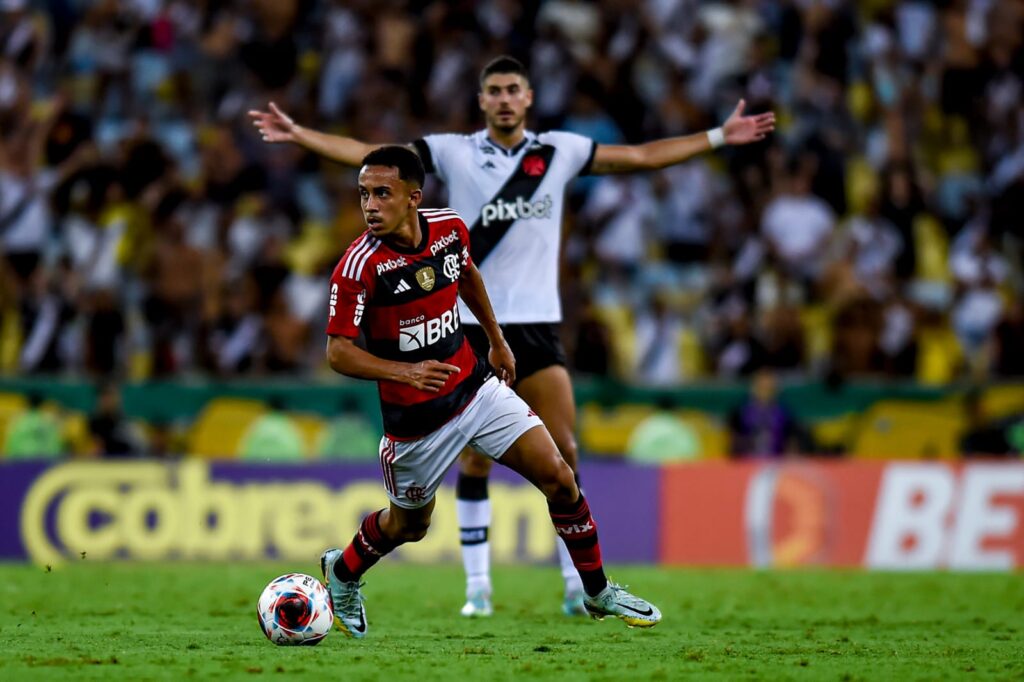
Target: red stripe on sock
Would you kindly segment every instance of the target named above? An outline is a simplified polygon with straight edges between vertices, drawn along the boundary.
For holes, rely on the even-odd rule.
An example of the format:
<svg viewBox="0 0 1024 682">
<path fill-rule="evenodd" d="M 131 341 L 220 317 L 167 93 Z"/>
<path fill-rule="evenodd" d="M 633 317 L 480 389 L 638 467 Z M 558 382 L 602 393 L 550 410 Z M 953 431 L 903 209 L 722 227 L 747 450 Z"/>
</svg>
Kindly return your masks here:
<svg viewBox="0 0 1024 682">
<path fill-rule="evenodd" d="M 369 567 L 365 567 L 361 556 L 357 552 L 354 547 L 354 543 L 350 543 L 343 552 L 342 556 L 342 560 L 350 573 L 357 578 Z"/>
<path fill-rule="evenodd" d="M 602 568 L 603 564 L 601 554 L 600 545 L 597 544 L 592 547 L 583 549 L 568 549 L 574 564 L 578 571 L 594 571 Z"/>
<path fill-rule="evenodd" d="M 599 571 L 602 567 L 602 561 L 599 541 L 597 537 L 597 526 L 591 514 L 586 500 L 581 496 L 570 513 L 558 513 L 549 509 L 552 521 L 558 533 L 565 541 L 566 547 L 578 571 Z"/>
<path fill-rule="evenodd" d="M 380 545 L 383 537 L 382 531 L 380 527 L 379 518 L 384 510 L 379 510 L 368 515 L 363 521 L 361 525 L 361 530 L 369 543 L 372 545 Z"/>
</svg>

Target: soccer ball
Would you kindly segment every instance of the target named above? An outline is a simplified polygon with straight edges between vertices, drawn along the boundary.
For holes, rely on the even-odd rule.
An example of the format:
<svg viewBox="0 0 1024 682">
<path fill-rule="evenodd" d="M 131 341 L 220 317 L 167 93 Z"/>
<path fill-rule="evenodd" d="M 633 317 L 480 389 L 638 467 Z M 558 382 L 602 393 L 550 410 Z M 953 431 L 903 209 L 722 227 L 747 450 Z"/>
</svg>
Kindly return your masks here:
<svg viewBox="0 0 1024 682">
<path fill-rule="evenodd" d="M 325 586 L 317 578 L 299 573 L 290 573 L 279 577 L 269 583 L 259 597 L 257 613 L 260 626 L 267 638 L 276 645 L 316 645 L 329 633 L 334 619 L 330 596 Z"/>
</svg>

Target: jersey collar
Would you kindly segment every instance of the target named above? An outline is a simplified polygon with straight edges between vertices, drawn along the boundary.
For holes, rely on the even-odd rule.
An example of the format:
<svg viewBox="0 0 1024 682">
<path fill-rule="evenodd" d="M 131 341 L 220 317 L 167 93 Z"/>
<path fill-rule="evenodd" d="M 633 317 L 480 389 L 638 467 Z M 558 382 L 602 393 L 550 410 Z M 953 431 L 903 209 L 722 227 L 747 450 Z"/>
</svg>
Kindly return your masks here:
<svg viewBox="0 0 1024 682">
<path fill-rule="evenodd" d="M 505 148 L 490 138 L 486 131 L 484 131 L 484 138 L 486 143 L 502 154 L 508 157 L 514 157 L 525 147 L 532 141 L 532 134 L 528 131 L 524 131 L 524 136 L 522 140 L 511 148 Z"/>
<path fill-rule="evenodd" d="M 429 242 L 430 238 L 430 231 L 429 224 L 422 214 L 417 211 L 417 215 L 422 235 L 421 241 L 416 247 L 403 247 L 390 242 L 386 243 L 390 249 L 398 253 L 409 255 L 414 255 L 423 251 Z"/>
</svg>

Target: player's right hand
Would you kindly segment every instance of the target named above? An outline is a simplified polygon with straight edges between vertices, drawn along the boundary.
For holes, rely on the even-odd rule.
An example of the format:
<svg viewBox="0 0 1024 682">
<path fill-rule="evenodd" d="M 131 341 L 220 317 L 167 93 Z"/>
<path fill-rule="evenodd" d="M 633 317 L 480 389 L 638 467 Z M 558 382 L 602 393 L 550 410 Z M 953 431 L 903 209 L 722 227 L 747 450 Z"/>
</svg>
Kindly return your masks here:
<svg viewBox="0 0 1024 682">
<path fill-rule="evenodd" d="M 269 102 L 269 111 L 251 110 L 248 113 L 264 142 L 295 142 L 297 124 L 272 102 Z"/>
<path fill-rule="evenodd" d="M 440 362 L 436 360 L 427 360 L 410 365 L 405 376 L 405 383 L 424 391 L 438 393 L 451 375 L 462 371 L 458 366 Z"/>
</svg>

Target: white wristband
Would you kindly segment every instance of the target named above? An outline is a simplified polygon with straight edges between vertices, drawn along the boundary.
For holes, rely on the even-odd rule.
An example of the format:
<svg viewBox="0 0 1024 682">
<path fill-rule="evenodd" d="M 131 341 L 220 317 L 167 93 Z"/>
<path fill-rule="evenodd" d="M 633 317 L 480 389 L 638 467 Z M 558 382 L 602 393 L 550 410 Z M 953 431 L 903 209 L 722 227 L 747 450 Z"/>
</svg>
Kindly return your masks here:
<svg viewBox="0 0 1024 682">
<path fill-rule="evenodd" d="M 715 149 L 725 145 L 725 137 L 723 128 L 719 127 L 707 131 L 707 136 L 712 149 Z"/>
</svg>

